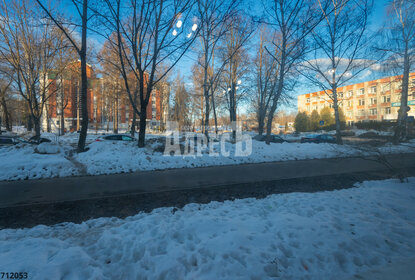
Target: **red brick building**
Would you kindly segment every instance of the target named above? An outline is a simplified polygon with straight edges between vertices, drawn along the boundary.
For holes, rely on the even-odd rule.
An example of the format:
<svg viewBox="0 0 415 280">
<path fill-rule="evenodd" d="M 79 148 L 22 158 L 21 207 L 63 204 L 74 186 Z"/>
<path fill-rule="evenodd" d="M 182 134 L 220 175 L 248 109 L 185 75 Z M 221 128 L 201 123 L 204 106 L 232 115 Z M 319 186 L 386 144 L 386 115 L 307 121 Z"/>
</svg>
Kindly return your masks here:
<svg viewBox="0 0 415 280">
<path fill-rule="evenodd" d="M 43 116 L 42 127 L 44 131 L 51 131 L 56 132 L 61 130 L 63 122 L 65 131 L 75 131 L 80 129 L 80 124 L 82 119 L 81 112 L 81 100 L 80 96 L 81 84 L 79 69 L 80 69 L 80 62 L 76 62 L 67 69 L 64 74 L 59 77 L 53 73 L 49 74 L 49 83 L 48 90 L 50 94 Z M 131 125 L 133 117 L 133 110 L 126 93 L 121 90 L 117 93 L 116 98 L 108 92 L 110 91 L 105 85 L 105 80 L 102 78 L 97 78 L 91 66 L 87 64 L 88 90 L 88 95 L 87 100 L 89 124 L 90 129 L 98 129 L 113 128 L 115 123 L 120 130 L 127 130 Z M 161 115 L 161 105 L 160 92 L 154 89 L 147 108 L 147 118 L 148 124 L 152 127 L 160 125 Z"/>
</svg>

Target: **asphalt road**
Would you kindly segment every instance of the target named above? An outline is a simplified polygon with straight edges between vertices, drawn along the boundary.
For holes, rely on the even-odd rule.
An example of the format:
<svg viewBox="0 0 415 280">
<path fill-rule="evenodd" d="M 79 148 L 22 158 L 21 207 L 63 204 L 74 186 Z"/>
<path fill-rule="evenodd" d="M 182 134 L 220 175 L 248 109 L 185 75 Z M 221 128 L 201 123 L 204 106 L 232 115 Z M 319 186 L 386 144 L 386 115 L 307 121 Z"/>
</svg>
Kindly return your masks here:
<svg viewBox="0 0 415 280">
<path fill-rule="evenodd" d="M 289 179 L 317 177 L 352 173 L 377 172 L 385 173 L 390 171 L 392 176 L 396 175 L 385 166 L 372 158 L 338 158 L 334 159 L 305 160 L 251 164 L 184 169 L 176 169 L 157 171 L 147 171 L 124 174 L 60 178 L 6 182 L 0 182 L 0 208 L 4 208 L 28 205 L 47 204 L 62 202 L 75 201 L 133 195 L 196 189 L 244 184 L 267 182 Z M 415 170 L 415 154 L 396 154 L 387 156 L 388 161 L 394 168 Z"/>
</svg>

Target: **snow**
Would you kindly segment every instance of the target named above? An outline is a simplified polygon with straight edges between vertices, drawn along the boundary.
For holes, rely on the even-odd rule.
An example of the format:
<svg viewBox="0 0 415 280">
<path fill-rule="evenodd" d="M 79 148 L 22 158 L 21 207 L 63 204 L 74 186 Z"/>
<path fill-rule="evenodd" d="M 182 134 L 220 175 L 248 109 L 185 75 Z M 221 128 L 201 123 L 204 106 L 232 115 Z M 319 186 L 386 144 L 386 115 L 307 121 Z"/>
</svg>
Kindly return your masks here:
<svg viewBox="0 0 415 280">
<path fill-rule="evenodd" d="M 0 147 L 0 180 L 16 180 L 35 179 L 53 177 L 64 177 L 78 174 L 78 170 L 74 167 L 72 163 L 65 158 L 63 152 L 63 147 L 58 154 L 40 154 L 35 152 L 33 146 L 28 144 L 19 144 L 19 145 L 8 147 Z"/>
<path fill-rule="evenodd" d="M 40 143 L 35 149 L 36 152 L 42 154 L 56 154 L 60 152 L 61 150 L 61 149 L 58 144 L 45 142 L 44 143 Z"/>
<path fill-rule="evenodd" d="M 0 231 L 0 271 L 27 271 L 31 279 L 269 279 L 274 277 L 280 279 L 347 279 L 356 273 L 360 273 L 413 257 L 415 252 L 415 178 L 410 178 L 407 183 L 400 183 L 396 180 L 370 181 L 357 184 L 355 188 L 319 193 L 296 193 L 271 195 L 263 199 L 253 198 L 205 204 L 188 204 L 183 209 L 161 208 L 124 219 L 112 218 L 101 218 L 87 221 L 81 224 L 65 223 L 53 226 L 40 225 L 30 229 L 6 229 Z"/>
<path fill-rule="evenodd" d="M 60 177 L 76 175 L 94 175 L 168 169 L 175 168 L 186 168 L 266 162 L 340 157 L 347 157 L 357 155 L 367 155 L 379 151 L 375 149 L 360 149 L 352 146 L 323 143 L 319 144 L 309 143 L 272 143 L 268 146 L 263 142 L 252 140 L 252 153 L 242 157 L 236 153 L 237 145 L 227 142 L 216 142 L 213 149 L 204 149 L 201 155 L 184 155 L 166 156 L 162 153 L 154 151 L 155 146 L 160 145 L 155 142 L 142 149 L 138 148 L 135 142 L 104 141 L 96 143 L 97 135 L 89 135 L 87 140 L 89 151 L 78 154 L 74 153 L 73 157 L 68 158 L 68 152 L 75 149 L 79 134 L 73 133 L 58 138 L 49 143 L 39 145 L 37 149 L 45 153 L 53 153 L 41 155 L 35 151 L 36 145 L 18 145 L 14 147 L 0 147 L 0 180 L 11 180 L 34 179 L 53 177 Z M 378 149 L 383 153 L 390 153 L 415 152 L 415 141 L 396 146 L 388 144 Z M 160 138 L 160 136 L 150 135 L 147 140 Z M 44 135 L 51 139 L 52 135 Z M 242 145 L 242 150 L 246 149 Z"/>
</svg>

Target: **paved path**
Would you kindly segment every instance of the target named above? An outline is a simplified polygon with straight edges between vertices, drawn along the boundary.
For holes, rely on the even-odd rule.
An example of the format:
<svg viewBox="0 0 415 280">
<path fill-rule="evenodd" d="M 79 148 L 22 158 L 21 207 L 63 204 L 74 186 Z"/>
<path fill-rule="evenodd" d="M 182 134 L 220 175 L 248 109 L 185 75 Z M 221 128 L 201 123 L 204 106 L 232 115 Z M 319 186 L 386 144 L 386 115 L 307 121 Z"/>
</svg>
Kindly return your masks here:
<svg viewBox="0 0 415 280">
<path fill-rule="evenodd" d="M 266 163 L 184 169 L 176 169 L 157 171 L 147 171 L 124 174 L 94 176 L 72 177 L 22 181 L 0 182 L 0 208 L 24 205 L 40 204 L 91 199 L 135 194 L 154 193 L 159 192 L 211 187 L 225 186 L 258 182 L 266 182 L 287 179 L 302 178 L 360 172 L 388 171 L 385 166 L 375 161 L 361 158 L 343 158 L 335 159 L 304 160 Z M 388 161 L 398 168 L 415 168 L 415 154 L 388 155 Z"/>
</svg>

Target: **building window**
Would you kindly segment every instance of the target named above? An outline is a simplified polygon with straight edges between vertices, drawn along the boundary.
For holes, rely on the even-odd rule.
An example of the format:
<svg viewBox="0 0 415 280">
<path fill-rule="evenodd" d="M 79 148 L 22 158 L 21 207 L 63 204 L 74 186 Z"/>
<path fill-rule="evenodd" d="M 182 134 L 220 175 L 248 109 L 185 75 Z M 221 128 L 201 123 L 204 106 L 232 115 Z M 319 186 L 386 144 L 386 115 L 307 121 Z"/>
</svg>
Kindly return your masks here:
<svg viewBox="0 0 415 280">
<path fill-rule="evenodd" d="M 341 92 L 338 94 L 340 98 L 343 98 L 343 92 Z"/>
<path fill-rule="evenodd" d="M 377 115 L 377 110 L 375 107 L 374 109 L 370 109 L 370 115 Z"/>
<path fill-rule="evenodd" d="M 352 107 L 353 106 L 353 102 L 354 101 L 350 100 L 348 102 L 348 107 Z"/>
<path fill-rule="evenodd" d="M 365 110 L 359 110 L 358 112 L 358 116 L 365 116 Z"/>
<path fill-rule="evenodd" d="M 385 110 L 385 115 L 387 115 L 391 114 L 391 107 L 387 107 L 383 110 Z"/>
<path fill-rule="evenodd" d="M 387 84 L 383 85 L 382 89 L 383 87 L 383 92 L 389 91 L 390 89 L 390 84 Z"/>
<path fill-rule="evenodd" d="M 370 104 L 373 105 L 377 104 L 377 99 L 375 98 L 370 98 Z"/>
<path fill-rule="evenodd" d="M 410 96 L 412 100 L 415 100 L 415 91 L 411 93 Z"/>
<path fill-rule="evenodd" d="M 307 98 L 307 101 L 305 102 L 310 103 L 310 98 Z"/>
<path fill-rule="evenodd" d="M 348 92 L 348 97 L 352 97 L 353 95 L 353 91 L 352 90 Z"/>
<path fill-rule="evenodd" d="M 372 86 L 370 89 L 370 93 L 376 93 L 377 89 L 376 91 L 376 86 Z"/>
<path fill-rule="evenodd" d="M 384 96 L 382 97 L 383 101 L 383 103 L 387 103 L 391 101 L 391 97 L 389 94 L 388 96 Z"/>
<path fill-rule="evenodd" d="M 364 95 L 364 88 L 360 88 L 362 89 L 359 89 L 359 95 Z"/>
<path fill-rule="evenodd" d="M 365 105 L 365 100 L 363 99 L 359 99 L 359 106 L 361 106 Z"/>
</svg>

